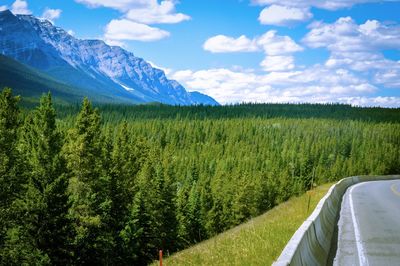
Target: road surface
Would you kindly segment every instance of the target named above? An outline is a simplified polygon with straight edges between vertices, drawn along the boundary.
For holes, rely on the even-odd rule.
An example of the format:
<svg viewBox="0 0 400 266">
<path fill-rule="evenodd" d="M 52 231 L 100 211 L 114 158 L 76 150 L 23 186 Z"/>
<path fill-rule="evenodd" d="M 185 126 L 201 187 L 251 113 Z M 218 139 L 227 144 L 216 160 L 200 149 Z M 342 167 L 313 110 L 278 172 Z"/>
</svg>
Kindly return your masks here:
<svg viewBox="0 0 400 266">
<path fill-rule="evenodd" d="M 360 183 L 348 188 L 343 198 L 338 227 L 338 244 L 335 258 L 333 264 L 338 265 L 400 265 L 400 180 L 392 180 L 388 181 L 375 181 Z"/>
</svg>

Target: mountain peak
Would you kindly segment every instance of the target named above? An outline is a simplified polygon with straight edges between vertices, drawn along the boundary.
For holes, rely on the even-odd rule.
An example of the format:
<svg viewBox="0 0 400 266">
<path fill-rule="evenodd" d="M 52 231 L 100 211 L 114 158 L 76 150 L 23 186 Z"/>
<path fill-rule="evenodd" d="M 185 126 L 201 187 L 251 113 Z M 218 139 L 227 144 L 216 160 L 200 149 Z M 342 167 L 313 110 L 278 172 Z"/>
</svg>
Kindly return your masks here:
<svg viewBox="0 0 400 266">
<path fill-rule="evenodd" d="M 10 10 L 6 9 L 7 10 L 0 11 L 0 21 L 10 20 L 14 18 L 16 18 L 12 12 Z"/>
<path fill-rule="evenodd" d="M 10 15 L 14 16 L 12 12 L 8 9 L 4 9 L 6 10 L 0 11 L 0 16 Z"/>
<path fill-rule="evenodd" d="M 69 34 L 62 28 L 54 26 L 50 21 L 37 18 L 31 15 L 14 15 L 9 11 L 3 11 L 0 16 L 2 20 L 1 25 L 3 29 L 0 38 L 0 53 L 45 72 L 59 80 L 77 87 L 83 87 L 89 92 L 115 95 L 134 99 L 135 101 L 150 102 L 158 101 L 162 103 L 183 105 L 198 104 L 202 103 L 194 94 L 187 92 L 183 86 L 176 81 L 168 79 L 162 70 L 154 68 L 142 58 L 137 57 L 131 52 L 117 46 L 110 46 L 101 40 L 80 40 Z"/>
</svg>

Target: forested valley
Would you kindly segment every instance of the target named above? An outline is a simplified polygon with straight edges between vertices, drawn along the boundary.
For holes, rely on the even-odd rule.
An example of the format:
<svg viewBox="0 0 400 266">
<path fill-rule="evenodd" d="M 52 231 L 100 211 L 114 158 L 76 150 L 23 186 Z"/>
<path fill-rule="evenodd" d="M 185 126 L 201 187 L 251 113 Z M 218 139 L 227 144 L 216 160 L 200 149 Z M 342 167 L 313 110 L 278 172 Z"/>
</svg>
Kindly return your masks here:
<svg viewBox="0 0 400 266">
<path fill-rule="evenodd" d="M 0 99 L 0 265 L 145 265 L 155 259 L 160 249 L 168 254 L 204 240 L 260 214 L 293 196 L 301 194 L 313 186 L 353 175 L 400 173 L 400 109 L 357 108 L 346 105 L 250 104 L 217 107 L 205 106 L 182 107 L 161 105 L 127 106 L 100 106 L 96 109 L 86 98 L 80 106 L 53 106 L 51 94 L 44 95 L 36 108 L 23 108 L 10 89 L 3 89 Z"/>
</svg>

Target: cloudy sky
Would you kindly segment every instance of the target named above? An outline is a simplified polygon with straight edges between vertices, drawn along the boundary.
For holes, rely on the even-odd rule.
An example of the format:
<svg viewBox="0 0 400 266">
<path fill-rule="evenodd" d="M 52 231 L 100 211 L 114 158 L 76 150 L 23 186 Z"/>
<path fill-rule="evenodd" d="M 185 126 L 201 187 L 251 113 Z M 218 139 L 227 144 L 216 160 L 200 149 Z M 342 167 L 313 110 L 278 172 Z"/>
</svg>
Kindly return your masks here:
<svg viewBox="0 0 400 266">
<path fill-rule="evenodd" d="M 348 0 L 183 0 L 65 0 L 61 1 L 47 0 L 0 0 L 0 10 L 8 8 L 15 13 L 31 14 L 49 19 L 55 24 L 67 30 L 77 38 L 100 38 L 110 44 L 122 46 L 136 55 L 165 70 L 169 78 L 178 80 L 189 90 L 197 90 L 212 96 L 221 103 L 252 102 L 340 102 L 366 106 L 372 105 L 400 107 L 400 1 Z"/>
</svg>

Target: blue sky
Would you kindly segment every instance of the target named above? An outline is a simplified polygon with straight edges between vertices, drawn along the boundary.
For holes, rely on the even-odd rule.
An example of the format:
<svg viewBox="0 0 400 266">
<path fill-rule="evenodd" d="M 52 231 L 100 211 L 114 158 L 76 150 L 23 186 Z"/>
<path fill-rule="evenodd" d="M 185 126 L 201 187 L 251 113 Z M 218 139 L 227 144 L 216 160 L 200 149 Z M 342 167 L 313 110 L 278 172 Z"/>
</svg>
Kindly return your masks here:
<svg viewBox="0 0 400 266">
<path fill-rule="evenodd" d="M 222 103 L 245 102 L 340 102 L 366 106 L 372 105 L 400 107 L 400 1 L 348 0 L 180 0 L 65 0 L 61 1 L 47 0 L 0 0 L 0 9 L 10 8 L 14 13 L 31 13 L 36 16 L 48 18 L 78 38 L 100 38 L 113 45 L 119 45 L 166 71 L 169 78 L 176 79 L 189 90 L 197 90 L 212 96 Z"/>
</svg>

